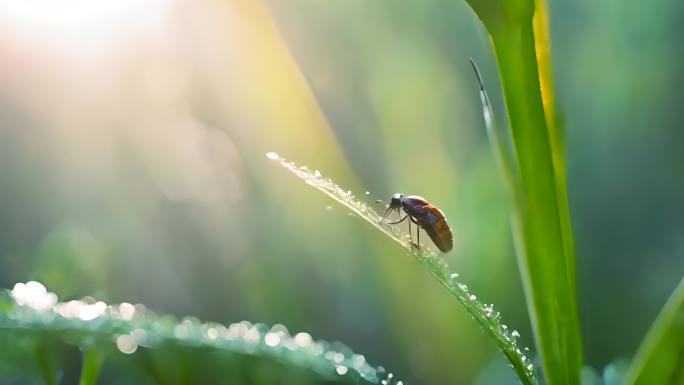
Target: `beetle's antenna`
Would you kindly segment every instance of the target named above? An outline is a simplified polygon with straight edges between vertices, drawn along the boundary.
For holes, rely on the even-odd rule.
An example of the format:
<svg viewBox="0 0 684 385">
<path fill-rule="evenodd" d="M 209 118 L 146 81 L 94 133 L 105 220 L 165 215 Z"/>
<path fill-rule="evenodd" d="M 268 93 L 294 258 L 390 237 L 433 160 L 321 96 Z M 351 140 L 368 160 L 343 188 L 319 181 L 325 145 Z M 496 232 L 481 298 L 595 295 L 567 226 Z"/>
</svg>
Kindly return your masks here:
<svg viewBox="0 0 684 385">
<path fill-rule="evenodd" d="M 387 208 L 383 216 L 380 221 L 380 223 L 384 222 L 384 221 L 393 209 L 392 207 L 387 207 Z"/>
</svg>

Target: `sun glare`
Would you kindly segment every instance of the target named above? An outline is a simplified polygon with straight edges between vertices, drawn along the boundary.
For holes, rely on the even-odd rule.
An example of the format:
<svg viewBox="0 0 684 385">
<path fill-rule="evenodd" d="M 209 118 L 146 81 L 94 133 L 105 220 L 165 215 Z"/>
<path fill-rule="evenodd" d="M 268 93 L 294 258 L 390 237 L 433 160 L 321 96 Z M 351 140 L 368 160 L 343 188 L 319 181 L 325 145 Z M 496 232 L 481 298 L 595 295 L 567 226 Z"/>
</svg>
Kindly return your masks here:
<svg viewBox="0 0 684 385">
<path fill-rule="evenodd" d="M 55 41 L 76 44 L 87 42 L 97 42 L 101 43 L 103 39 L 115 38 L 131 30 L 144 30 L 158 28 L 163 15 L 174 0 L 149 0 L 145 1 L 133 0 L 0 0 L 0 21 L 3 25 L 3 31 L 20 33 L 24 37 L 31 37 L 40 36 L 43 42 Z"/>
</svg>

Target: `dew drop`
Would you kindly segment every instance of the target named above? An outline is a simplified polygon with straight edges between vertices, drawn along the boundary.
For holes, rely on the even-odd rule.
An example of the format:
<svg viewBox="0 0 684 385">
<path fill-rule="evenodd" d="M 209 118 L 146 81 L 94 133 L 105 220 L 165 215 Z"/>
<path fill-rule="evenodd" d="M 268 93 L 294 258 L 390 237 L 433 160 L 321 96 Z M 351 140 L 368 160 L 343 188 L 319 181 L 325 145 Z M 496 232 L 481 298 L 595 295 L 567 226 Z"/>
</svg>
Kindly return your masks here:
<svg viewBox="0 0 684 385">
<path fill-rule="evenodd" d="M 370 195 L 370 192 L 369 191 L 365 191 L 365 195 L 368 196 Z"/>
<path fill-rule="evenodd" d="M 134 353 L 137 349 L 138 345 L 134 337 L 130 335 L 126 334 L 118 337 L 116 341 L 117 348 L 124 354 L 130 354 Z"/>
<path fill-rule="evenodd" d="M 125 302 L 124 302 L 119 305 L 119 312 L 123 320 L 131 320 L 133 317 L 135 313 L 135 306 L 129 303 Z"/>
<path fill-rule="evenodd" d="M 253 326 L 252 328 L 247 331 L 243 337 L 244 340 L 248 342 L 255 343 L 260 339 L 260 335 L 259 331 L 257 327 Z"/>
<path fill-rule="evenodd" d="M 532 371 L 533 369 L 533 364 L 529 364 L 526 368 L 528 369 L 526 370 Z"/>
<path fill-rule="evenodd" d="M 104 313 L 107 307 L 105 303 L 101 301 L 99 301 L 94 304 L 88 304 L 83 306 L 80 310 L 78 315 L 81 320 L 88 321 L 92 320 L 98 317 Z"/>
<path fill-rule="evenodd" d="M 352 358 L 352 362 L 354 367 L 358 368 L 362 367 L 365 362 L 365 357 L 362 355 L 356 355 Z"/>
<path fill-rule="evenodd" d="M 339 366 L 336 368 L 336 372 L 340 375 L 344 375 L 348 372 L 348 368 L 345 366 Z"/>
<path fill-rule="evenodd" d="M 278 345 L 280 341 L 280 336 L 276 333 L 270 332 L 266 334 L 264 338 L 264 342 L 269 346 L 274 347 Z"/>
<path fill-rule="evenodd" d="M 279 159 L 279 155 L 277 153 L 273 152 L 267 152 L 266 155 L 267 158 L 271 160 L 275 160 Z"/>
<path fill-rule="evenodd" d="M 518 331 L 517 330 L 513 330 L 511 334 L 512 336 L 516 338 L 520 337 L 520 335 Z"/>
<path fill-rule="evenodd" d="M 311 345 L 313 341 L 311 335 L 305 332 L 300 332 L 295 335 L 294 339 L 298 346 L 305 348 L 311 346 Z"/>
<path fill-rule="evenodd" d="M 471 294 L 469 298 L 471 301 L 475 301 L 477 299 L 476 295 L 472 294 Z"/>
<path fill-rule="evenodd" d="M 207 331 L 207 335 L 209 339 L 213 339 L 212 340 L 217 338 L 219 333 L 218 334 L 218 330 L 214 328 L 209 328 Z"/>
</svg>

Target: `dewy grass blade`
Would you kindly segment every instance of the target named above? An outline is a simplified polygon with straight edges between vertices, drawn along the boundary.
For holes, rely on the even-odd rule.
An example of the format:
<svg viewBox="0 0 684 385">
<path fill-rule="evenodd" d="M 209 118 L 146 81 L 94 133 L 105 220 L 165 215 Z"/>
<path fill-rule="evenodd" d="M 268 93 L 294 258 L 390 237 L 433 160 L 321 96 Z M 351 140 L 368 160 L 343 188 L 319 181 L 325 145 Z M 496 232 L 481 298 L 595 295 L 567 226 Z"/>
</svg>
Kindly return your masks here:
<svg viewBox="0 0 684 385">
<path fill-rule="evenodd" d="M 530 360 L 525 354 L 528 350 L 519 346 L 517 341 L 519 334 L 517 330 L 510 330 L 508 326 L 502 323 L 500 313 L 495 310 L 493 306 L 480 302 L 464 283 L 457 281 L 458 274 L 452 273 L 444 259 L 438 254 L 428 249 L 417 249 L 411 245 L 408 239 L 396 228 L 381 222 L 381 216 L 367 204 L 354 196 L 351 191 L 345 190 L 336 184 L 330 179 L 324 178 L 318 170 L 311 171 L 305 166 L 298 167 L 292 162 L 287 161 L 274 152 L 268 152 L 267 158 L 277 162 L 308 184 L 344 206 L 377 229 L 399 244 L 414 257 L 436 279 L 447 289 L 472 317 L 476 320 L 504 354 L 522 383 L 526 385 L 537 384 L 534 374 L 534 366 Z"/>
<path fill-rule="evenodd" d="M 90 299 L 59 302 L 56 294 L 49 292 L 40 282 L 17 283 L 12 290 L 0 290 L 0 330 L 6 337 L 29 338 L 40 348 L 46 336 L 55 336 L 57 341 L 78 346 L 85 351 L 81 381 L 81 385 L 94 384 L 103 361 L 117 354 L 140 355 L 137 360 L 144 360 L 146 350 L 168 350 L 175 347 L 195 348 L 199 350 L 215 350 L 234 354 L 225 357 L 220 365 L 228 365 L 240 355 L 274 361 L 286 366 L 306 370 L 320 383 L 329 383 L 404 385 L 393 374 L 369 365 L 364 356 L 353 352 L 343 343 L 314 340 L 308 333 L 300 332 L 292 336 L 284 325 L 276 325 L 270 328 L 263 324 L 255 324 L 245 321 L 227 325 L 212 323 L 203 323 L 191 316 L 179 321 L 171 316 L 158 316 L 141 305 L 126 303 L 111 305 Z M 54 374 L 58 368 L 52 366 L 50 351 L 41 347 L 38 355 L 45 383 L 54 383 Z M 27 345 L 22 342 L 15 346 Z"/>
</svg>

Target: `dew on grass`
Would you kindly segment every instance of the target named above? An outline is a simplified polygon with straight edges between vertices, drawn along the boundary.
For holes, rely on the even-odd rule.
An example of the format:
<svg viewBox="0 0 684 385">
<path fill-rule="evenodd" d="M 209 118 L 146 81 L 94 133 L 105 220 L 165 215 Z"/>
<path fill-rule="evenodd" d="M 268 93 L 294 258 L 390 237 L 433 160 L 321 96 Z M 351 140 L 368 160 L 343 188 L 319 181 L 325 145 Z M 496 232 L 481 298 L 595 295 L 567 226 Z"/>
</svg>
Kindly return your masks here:
<svg viewBox="0 0 684 385">
<path fill-rule="evenodd" d="M 304 332 L 300 332 L 295 335 L 294 339 L 297 345 L 302 348 L 307 348 L 311 346 L 313 341 L 311 335 L 308 333 Z"/>
<path fill-rule="evenodd" d="M 104 314 L 105 310 L 107 309 L 107 305 L 103 301 L 99 301 L 94 304 L 85 304 L 80 308 L 78 317 L 84 321 L 88 321 L 93 320 Z"/>
<path fill-rule="evenodd" d="M 56 294 L 50 292 L 39 282 L 33 281 L 29 283 L 18 283 L 7 295 L 12 301 L 10 308 L 0 310 L 0 327 L 25 327 L 29 324 L 32 329 L 58 331 L 62 328 L 75 331 L 84 336 L 73 339 L 63 339 L 67 343 L 79 346 L 90 346 L 97 341 L 98 336 L 107 335 L 111 336 L 107 343 L 113 343 L 121 354 L 133 354 L 142 346 L 152 348 L 162 345 L 163 341 L 198 347 L 207 347 L 239 353 L 263 355 L 289 362 L 293 365 L 307 367 L 317 371 L 321 364 L 326 365 L 332 370 L 346 374 L 352 371 L 369 383 L 379 383 L 378 370 L 367 363 L 363 355 L 351 353 L 350 349 L 339 343 L 334 344 L 335 350 L 329 349 L 333 345 L 324 341 L 316 342 L 309 333 L 301 332 L 291 337 L 285 325 L 277 324 L 270 328 L 262 324 L 254 324 L 244 321 L 226 325 L 203 323 L 191 316 L 179 321 L 171 316 L 156 316 L 142 305 L 125 302 L 117 305 L 108 305 L 91 297 L 59 303 Z M 302 360 L 302 355 L 310 358 Z"/>
<path fill-rule="evenodd" d="M 366 362 L 365 357 L 362 355 L 357 355 L 359 354 L 352 356 L 352 364 L 355 368 L 359 368 L 363 366 Z"/>
<path fill-rule="evenodd" d="M 532 384 L 537 383 L 530 369 L 524 365 L 523 356 L 517 353 L 518 346 L 516 340 L 518 333 L 511 338 L 506 326 L 500 323 L 500 313 L 494 309 L 493 305 L 489 305 L 479 302 L 476 295 L 469 293 L 468 285 L 456 281 L 460 275 L 450 272 L 447 263 L 443 256 L 435 252 L 429 247 L 416 248 L 412 246 L 410 235 L 403 233 L 398 227 L 390 225 L 381 220 L 382 216 L 365 202 L 359 199 L 349 190 L 344 189 L 336 184 L 330 179 L 322 176 L 319 172 L 313 173 L 283 158 L 276 158 L 282 166 L 300 178 L 306 183 L 344 206 L 352 213 L 366 221 L 399 244 L 434 276 L 443 285 L 447 288 L 473 319 L 477 320 L 485 331 L 505 354 L 518 374 L 524 376 Z"/>
<path fill-rule="evenodd" d="M 208 329 L 206 333 L 208 338 L 213 340 L 218 338 L 219 334 L 217 329 L 212 327 Z"/>
<path fill-rule="evenodd" d="M 277 333 L 269 332 L 264 337 L 264 342 L 269 346 L 273 347 L 277 346 L 280 342 L 280 337 Z"/>
<path fill-rule="evenodd" d="M 337 363 L 341 363 L 344 359 L 344 355 L 341 353 L 333 353 L 332 356 L 332 360 Z"/>
<path fill-rule="evenodd" d="M 254 326 L 248 330 L 242 337 L 245 341 L 251 343 L 255 343 L 259 341 L 261 337 L 259 330 L 255 327 Z"/>
<path fill-rule="evenodd" d="M 135 313 L 135 306 L 129 303 L 125 302 L 123 302 L 118 306 L 118 310 L 122 320 L 131 320 L 133 317 Z"/>
<path fill-rule="evenodd" d="M 116 345 L 119 350 L 120 351 L 125 354 L 132 354 L 137 350 L 138 344 L 135 339 L 131 335 L 125 334 L 117 337 L 116 341 Z"/>
</svg>

